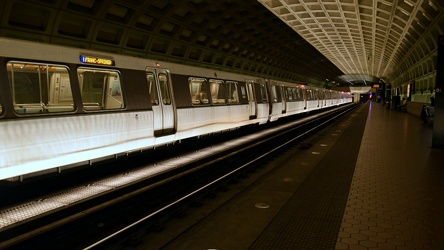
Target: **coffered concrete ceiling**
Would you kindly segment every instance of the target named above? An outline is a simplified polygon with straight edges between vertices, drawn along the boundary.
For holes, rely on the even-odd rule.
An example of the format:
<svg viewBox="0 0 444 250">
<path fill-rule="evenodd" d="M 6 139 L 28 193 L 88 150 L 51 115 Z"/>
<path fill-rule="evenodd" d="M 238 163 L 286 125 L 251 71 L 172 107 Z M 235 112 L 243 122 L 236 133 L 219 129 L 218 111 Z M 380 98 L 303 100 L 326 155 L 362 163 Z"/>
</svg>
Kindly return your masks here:
<svg viewBox="0 0 444 250">
<path fill-rule="evenodd" d="M 429 53 L 436 53 L 436 44 L 439 34 L 443 34 L 444 23 L 442 19 L 444 0 L 259 0 L 261 3 L 318 50 L 346 74 L 340 78 L 346 81 L 352 81 L 358 79 L 365 81 L 373 81 L 374 77 L 392 80 L 397 77 L 395 72 L 401 65 L 405 69 L 427 57 Z M 413 48 L 418 55 L 411 61 L 405 60 Z"/>
<path fill-rule="evenodd" d="M 0 0 L 0 36 L 64 45 L 154 59 L 171 61 L 215 69 L 249 73 L 257 76 L 275 78 L 321 86 L 330 85 L 334 82 L 361 85 L 377 81 L 381 78 L 401 82 L 416 76 L 403 74 L 408 69 L 420 64 L 422 71 L 432 71 L 436 58 L 436 37 L 444 32 L 443 9 L 444 1 L 440 0 L 261 0 L 80 0 Z"/>
</svg>

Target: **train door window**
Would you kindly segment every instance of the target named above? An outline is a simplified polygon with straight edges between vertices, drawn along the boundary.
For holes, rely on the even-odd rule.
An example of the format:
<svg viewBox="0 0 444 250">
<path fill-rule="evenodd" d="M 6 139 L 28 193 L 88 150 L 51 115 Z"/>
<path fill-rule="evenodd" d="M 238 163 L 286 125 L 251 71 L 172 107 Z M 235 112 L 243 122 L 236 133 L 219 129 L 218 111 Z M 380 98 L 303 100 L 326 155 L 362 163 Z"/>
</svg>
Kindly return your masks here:
<svg viewBox="0 0 444 250">
<path fill-rule="evenodd" d="M 253 85 L 252 83 L 248 83 L 247 86 L 247 92 L 248 100 L 249 102 L 254 101 Z"/>
<path fill-rule="evenodd" d="M 286 92 L 284 87 L 282 85 L 281 87 L 277 89 L 279 94 L 278 95 L 280 96 L 280 100 L 286 101 L 288 99 L 287 92 Z"/>
<path fill-rule="evenodd" d="M 246 85 L 240 85 L 239 87 L 241 91 L 240 90 L 241 98 L 241 99 L 246 100 L 244 99 L 248 100 L 247 95 Z"/>
<path fill-rule="evenodd" d="M 170 105 L 171 103 L 171 94 L 169 90 L 169 86 L 168 75 L 164 73 L 161 73 L 158 75 L 159 79 L 159 83 L 160 91 L 162 96 L 162 100 L 164 105 Z"/>
<path fill-rule="evenodd" d="M 16 113 L 21 114 L 49 113 L 60 112 L 69 112 L 75 110 L 72 94 L 68 70 L 67 66 L 38 63 L 18 62 L 14 61 L 7 63 L 9 82 L 11 86 L 14 109 Z"/>
<path fill-rule="evenodd" d="M 88 111 L 99 110 L 112 110 L 121 109 L 125 108 L 122 92 L 119 72 L 115 70 L 84 68 L 79 68 L 77 72 L 80 86 L 84 109 Z"/>
<path fill-rule="evenodd" d="M 239 103 L 238 87 L 238 83 L 236 82 L 227 81 L 226 84 L 228 88 L 229 97 L 228 101 L 230 102 L 228 103 L 234 104 Z"/>
<path fill-rule="evenodd" d="M 215 104 L 224 104 L 226 103 L 226 99 L 227 91 L 226 87 L 223 81 L 221 80 L 211 79 L 209 80 L 210 86 L 211 95 L 212 103 Z"/>
<path fill-rule="evenodd" d="M 189 81 L 190 92 L 192 104 L 195 105 L 209 104 L 208 93 L 208 84 L 206 80 L 207 79 L 199 78 L 195 78 L 191 77 L 188 79 Z"/>
<path fill-rule="evenodd" d="M 272 98 L 273 102 L 276 102 L 274 103 L 278 102 L 277 90 L 275 85 L 272 85 L 271 88 L 272 93 L 270 94 L 272 94 Z"/>
<path fill-rule="evenodd" d="M 159 105 L 159 101 L 157 88 L 155 78 L 155 73 L 151 72 L 147 72 L 147 79 L 149 90 L 150 100 L 152 105 Z"/>
</svg>

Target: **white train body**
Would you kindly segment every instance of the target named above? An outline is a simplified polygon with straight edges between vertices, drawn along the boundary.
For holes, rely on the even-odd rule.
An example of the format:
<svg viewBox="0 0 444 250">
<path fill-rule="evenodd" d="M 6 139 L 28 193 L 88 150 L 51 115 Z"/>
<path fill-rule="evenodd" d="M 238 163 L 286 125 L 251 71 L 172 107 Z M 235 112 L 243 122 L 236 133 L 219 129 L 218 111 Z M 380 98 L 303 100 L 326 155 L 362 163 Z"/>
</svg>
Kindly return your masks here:
<svg viewBox="0 0 444 250">
<path fill-rule="evenodd" d="M 103 159 L 172 143 L 187 138 L 233 129 L 252 124 L 262 124 L 287 116 L 351 102 L 351 95 L 297 84 L 256 78 L 251 76 L 126 56 L 10 39 L 0 37 L 0 180 L 16 178 L 43 171 L 54 171 Z"/>
</svg>

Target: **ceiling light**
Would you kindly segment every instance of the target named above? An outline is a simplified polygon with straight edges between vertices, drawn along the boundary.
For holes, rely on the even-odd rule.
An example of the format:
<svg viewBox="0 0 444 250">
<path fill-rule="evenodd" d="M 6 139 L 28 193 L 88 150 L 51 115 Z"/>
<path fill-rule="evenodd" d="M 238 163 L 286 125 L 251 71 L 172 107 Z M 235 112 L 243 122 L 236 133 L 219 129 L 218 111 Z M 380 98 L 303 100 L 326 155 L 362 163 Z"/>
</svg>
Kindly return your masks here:
<svg viewBox="0 0 444 250">
<path fill-rule="evenodd" d="M 408 12 L 403 9 L 400 9 L 401 12 L 408 16 L 410 15 Z"/>
<path fill-rule="evenodd" d="M 414 3 L 411 2 L 407 0 L 404 0 L 405 3 L 412 7 L 414 6 Z"/>
<path fill-rule="evenodd" d="M 434 5 L 432 1 L 430 1 L 428 2 L 431 7 L 436 11 L 438 11 L 438 8 Z"/>
</svg>

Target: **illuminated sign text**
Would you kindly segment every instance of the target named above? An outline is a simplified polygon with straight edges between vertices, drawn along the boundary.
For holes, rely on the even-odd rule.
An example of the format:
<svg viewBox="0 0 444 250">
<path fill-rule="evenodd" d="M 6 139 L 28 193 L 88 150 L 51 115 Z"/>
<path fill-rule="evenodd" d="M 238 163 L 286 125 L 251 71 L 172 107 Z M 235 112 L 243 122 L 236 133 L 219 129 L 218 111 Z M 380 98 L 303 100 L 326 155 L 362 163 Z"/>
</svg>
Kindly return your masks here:
<svg viewBox="0 0 444 250">
<path fill-rule="evenodd" d="M 82 55 L 80 57 L 80 61 L 83 63 L 94 64 L 110 66 L 114 66 L 115 64 L 113 59 L 96 57 L 92 56 L 88 56 Z"/>
</svg>

